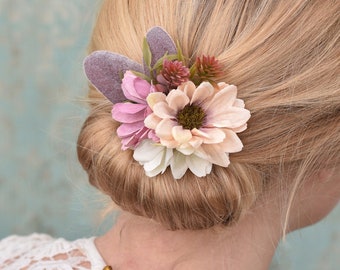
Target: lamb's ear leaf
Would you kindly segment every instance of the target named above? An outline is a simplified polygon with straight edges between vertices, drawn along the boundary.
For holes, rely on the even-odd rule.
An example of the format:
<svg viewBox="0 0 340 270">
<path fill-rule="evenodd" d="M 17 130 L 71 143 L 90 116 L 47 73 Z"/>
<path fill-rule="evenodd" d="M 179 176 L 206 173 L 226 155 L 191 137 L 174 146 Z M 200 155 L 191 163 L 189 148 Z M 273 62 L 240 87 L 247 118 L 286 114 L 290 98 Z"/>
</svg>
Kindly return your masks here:
<svg viewBox="0 0 340 270">
<path fill-rule="evenodd" d="M 128 70 L 130 70 L 143 73 L 143 68 L 141 65 L 125 56 L 119 54 L 106 51 L 95 51 L 85 58 L 83 66 L 86 75 L 88 79 L 96 89 L 100 92 L 109 100 L 114 104 L 121 102 L 126 101 L 126 97 L 125 97 L 121 87 L 122 79 L 122 75 Z"/>
<path fill-rule="evenodd" d="M 149 45 L 149 49 L 150 49 L 152 55 L 151 62 L 151 67 L 153 67 L 160 58 L 161 58 L 167 53 L 168 55 L 177 54 L 177 51 L 176 46 L 173 40 L 170 36 L 163 28 L 157 26 L 152 28 L 147 32 L 146 36 L 146 40 Z M 148 74 L 149 70 L 148 65 L 147 67 L 146 63 L 144 59 L 144 69 L 146 74 Z"/>
</svg>

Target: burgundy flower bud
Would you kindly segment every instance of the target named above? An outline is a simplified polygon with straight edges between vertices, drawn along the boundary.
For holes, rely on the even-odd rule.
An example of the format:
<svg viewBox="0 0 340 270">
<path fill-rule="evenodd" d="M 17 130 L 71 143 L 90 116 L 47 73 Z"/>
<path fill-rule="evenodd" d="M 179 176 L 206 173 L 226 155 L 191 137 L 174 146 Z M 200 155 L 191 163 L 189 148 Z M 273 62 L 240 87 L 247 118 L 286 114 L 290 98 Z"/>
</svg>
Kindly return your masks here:
<svg viewBox="0 0 340 270">
<path fill-rule="evenodd" d="M 220 76 L 222 72 L 222 68 L 218 60 L 213 56 L 204 56 L 203 54 L 202 58 L 198 57 L 196 59 L 196 64 L 195 62 L 196 68 L 196 72 L 201 81 L 208 80 Z"/>
<path fill-rule="evenodd" d="M 166 59 L 163 61 L 163 65 L 162 69 L 157 77 L 157 81 L 162 84 L 166 86 L 170 89 L 173 89 L 185 82 L 189 80 L 190 73 L 189 69 L 185 66 L 184 66 L 182 62 L 177 60 L 173 61 L 171 61 Z"/>
</svg>

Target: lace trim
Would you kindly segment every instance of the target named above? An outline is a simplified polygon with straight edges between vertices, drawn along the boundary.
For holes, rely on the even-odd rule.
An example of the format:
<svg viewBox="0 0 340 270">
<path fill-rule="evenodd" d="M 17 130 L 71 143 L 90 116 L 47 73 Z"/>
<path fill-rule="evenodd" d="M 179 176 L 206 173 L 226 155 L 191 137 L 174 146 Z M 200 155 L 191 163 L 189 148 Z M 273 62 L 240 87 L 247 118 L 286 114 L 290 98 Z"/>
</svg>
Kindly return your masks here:
<svg viewBox="0 0 340 270">
<path fill-rule="evenodd" d="M 63 239 L 54 239 L 47 235 L 34 234 L 27 237 L 12 236 L 0 241 L 0 269 L 26 270 L 35 269 L 33 270 L 44 269 L 58 269 L 62 270 L 77 269 L 81 270 L 92 269 L 101 269 L 106 265 L 94 245 L 93 238 L 89 239 L 80 239 L 73 242 L 69 242 Z"/>
</svg>

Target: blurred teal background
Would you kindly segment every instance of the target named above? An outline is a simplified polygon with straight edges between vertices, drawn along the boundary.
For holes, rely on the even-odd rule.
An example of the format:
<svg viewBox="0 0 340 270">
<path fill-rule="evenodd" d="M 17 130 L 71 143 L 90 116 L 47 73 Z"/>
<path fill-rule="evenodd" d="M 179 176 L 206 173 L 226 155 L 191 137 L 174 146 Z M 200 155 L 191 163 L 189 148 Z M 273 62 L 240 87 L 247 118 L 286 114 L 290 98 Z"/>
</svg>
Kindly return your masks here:
<svg viewBox="0 0 340 270">
<path fill-rule="evenodd" d="M 28 234 L 34 232 L 48 233 L 55 237 L 63 237 L 70 240 L 100 234 L 114 221 L 114 215 L 103 219 L 101 210 L 105 207 L 106 201 L 96 190 L 89 186 L 86 176 L 81 169 L 76 158 L 76 139 L 81 125 L 86 115 L 86 104 L 81 100 L 85 97 L 87 83 L 83 75 L 82 64 L 92 27 L 100 1 L 94 0 L 0 0 L 0 161 L 0 239 L 10 234 Z M 272 270 L 300 269 L 313 270 L 332 270 L 340 269 L 340 206 L 328 218 L 314 226 L 289 235 L 285 243 L 280 246 L 271 266 Z"/>
</svg>

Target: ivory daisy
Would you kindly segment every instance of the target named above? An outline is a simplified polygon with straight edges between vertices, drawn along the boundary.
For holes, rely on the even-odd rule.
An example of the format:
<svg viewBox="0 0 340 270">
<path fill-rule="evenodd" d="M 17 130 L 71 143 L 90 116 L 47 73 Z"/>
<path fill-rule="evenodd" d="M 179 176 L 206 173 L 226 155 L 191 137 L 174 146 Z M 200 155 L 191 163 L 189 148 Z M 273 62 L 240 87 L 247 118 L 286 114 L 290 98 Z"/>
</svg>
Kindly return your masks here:
<svg viewBox="0 0 340 270">
<path fill-rule="evenodd" d="M 237 92 L 236 86 L 223 83 L 219 83 L 216 88 L 208 82 L 203 82 L 197 88 L 190 80 L 177 88 L 169 92 L 167 96 L 163 93 L 150 93 L 147 98 L 147 103 L 153 112 L 147 116 L 144 122 L 146 127 L 155 130 L 156 136 L 160 139 L 160 143 L 168 148 L 173 148 L 187 156 L 193 154 L 214 164 L 225 167 L 229 166 L 229 158 L 228 153 L 232 153 L 241 151 L 243 145 L 236 133 L 246 129 L 246 123 L 250 117 L 250 112 L 244 108 L 244 103 L 240 100 L 236 98 Z"/>
</svg>

